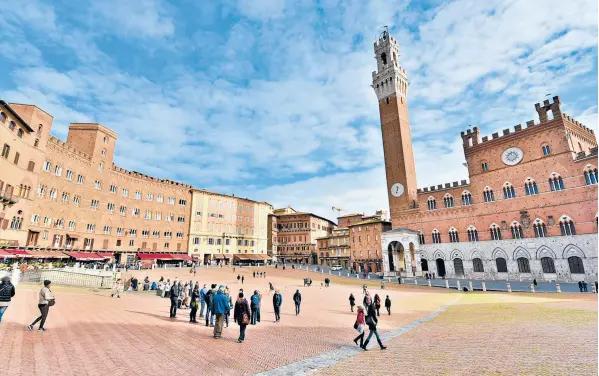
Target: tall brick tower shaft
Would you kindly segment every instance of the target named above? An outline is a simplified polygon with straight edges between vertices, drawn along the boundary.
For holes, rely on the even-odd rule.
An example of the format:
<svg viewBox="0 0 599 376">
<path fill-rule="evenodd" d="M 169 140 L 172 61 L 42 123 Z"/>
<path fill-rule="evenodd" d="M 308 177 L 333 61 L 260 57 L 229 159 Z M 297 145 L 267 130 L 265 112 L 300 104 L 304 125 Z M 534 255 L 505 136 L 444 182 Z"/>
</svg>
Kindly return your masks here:
<svg viewBox="0 0 599 376">
<path fill-rule="evenodd" d="M 399 227 L 397 220 L 398 214 L 402 211 L 414 208 L 417 201 L 417 189 L 416 174 L 408 114 L 407 99 L 407 92 L 409 84 L 405 70 L 398 64 L 399 48 L 396 40 L 384 31 L 379 39 L 373 44 L 377 62 L 377 71 L 372 73 L 373 81 L 372 86 L 378 98 L 382 132 L 389 203 L 393 228 Z"/>
</svg>

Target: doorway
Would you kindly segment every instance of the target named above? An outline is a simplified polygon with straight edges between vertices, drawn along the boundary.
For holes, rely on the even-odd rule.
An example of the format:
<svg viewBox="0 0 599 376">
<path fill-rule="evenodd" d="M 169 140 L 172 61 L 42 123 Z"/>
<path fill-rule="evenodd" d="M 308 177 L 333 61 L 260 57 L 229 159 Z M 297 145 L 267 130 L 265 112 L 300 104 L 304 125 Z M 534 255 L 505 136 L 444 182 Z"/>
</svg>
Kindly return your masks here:
<svg viewBox="0 0 599 376">
<path fill-rule="evenodd" d="M 426 259 L 422 258 L 421 261 L 421 267 L 422 271 L 427 271 L 427 272 L 429 271 L 428 267 L 428 263 Z"/>
<path fill-rule="evenodd" d="M 440 258 L 438 258 L 437 260 L 436 258 L 437 276 L 441 277 L 445 277 L 446 273 L 445 267 L 444 260 Z"/>
<path fill-rule="evenodd" d="M 458 258 L 456 258 L 453 260 L 454 264 L 454 268 L 456 277 L 459 276 L 463 276 L 464 274 L 464 270 L 463 263 L 462 259 Z"/>
</svg>

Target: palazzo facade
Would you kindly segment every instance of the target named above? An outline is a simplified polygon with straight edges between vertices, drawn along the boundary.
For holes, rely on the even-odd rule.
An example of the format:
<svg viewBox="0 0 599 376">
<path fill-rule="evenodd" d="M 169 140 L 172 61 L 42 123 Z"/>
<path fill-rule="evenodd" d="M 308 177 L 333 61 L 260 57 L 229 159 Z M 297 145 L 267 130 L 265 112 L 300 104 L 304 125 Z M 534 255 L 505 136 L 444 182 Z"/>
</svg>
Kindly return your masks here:
<svg viewBox="0 0 599 376">
<path fill-rule="evenodd" d="M 373 87 L 378 97 L 382 131 L 389 203 L 393 230 L 383 234 L 384 275 L 418 276 L 428 272 L 439 276 L 463 278 L 527 279 L 569 281 L 595 281 L 597 277 L 597 144 L 594 131 L 562 112 L 559 96 L 534 105 L 539 118 L 482 138 L 477 127 L 461 133 L 469 180 L 455 181 L 421 189 L 417 188 L 407 104 L 407 74 L 398 62 L 399 48 L 396 40 L 385 31 L 374 46 L 379 71 L 373 73 Z"/>
</svg>

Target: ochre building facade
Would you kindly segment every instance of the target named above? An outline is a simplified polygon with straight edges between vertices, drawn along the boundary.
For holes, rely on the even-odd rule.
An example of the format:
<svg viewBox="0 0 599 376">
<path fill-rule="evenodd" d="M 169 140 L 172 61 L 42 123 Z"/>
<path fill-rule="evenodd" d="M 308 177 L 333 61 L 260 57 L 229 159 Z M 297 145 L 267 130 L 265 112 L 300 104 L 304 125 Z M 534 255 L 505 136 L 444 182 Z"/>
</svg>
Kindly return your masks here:
<svg viewBox="0 0 599 376">
<path fill-rule="evenodd" d="M 209 264 L 215 262 L 223 262 L 227 264 L 233 261 L 263 263 L 270 258 L 268 254 L 268 218 L 273 210 L 272 206 L 265 202 L 259 202 L 243 198 L 211 192 L 204 190 L 192 189 L 192 210 L 189 243 L 190 256 L 204 264 Z"/>
<path fill-rule="evenodd" d="M 393 230 L 384 235 L 383 244 L 385 274 L 410 276 L 434 273 L 439 276 L 477 278 L 558 280 L 562 281 L 595 280 L 597 273 L 597 143 L 594 131 L 562 112 L 560 98 L 556 96 L 535 106 L 539 119 L 481 138 L 477 126 L 462 133 L 463 147 L 470 179 L 417 189 L 407 105 L 406 73 L 397 60 L 399 48 L 395 39 L 385 32 L 374 45 L 379 70 L 373 73 L 373 87 L 378 97 L 382 129 L 389 201 Z"/>
</svg>

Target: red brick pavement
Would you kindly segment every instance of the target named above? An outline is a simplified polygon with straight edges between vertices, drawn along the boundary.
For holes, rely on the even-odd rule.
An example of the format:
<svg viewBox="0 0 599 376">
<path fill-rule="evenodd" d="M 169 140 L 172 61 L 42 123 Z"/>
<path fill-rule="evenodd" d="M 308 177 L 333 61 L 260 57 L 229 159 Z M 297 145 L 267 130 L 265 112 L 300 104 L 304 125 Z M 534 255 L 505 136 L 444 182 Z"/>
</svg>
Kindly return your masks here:
<svg viewBox="0 0 599 376">
<path fill-rule="evenodd" d="M 353 329 L 354 315 L 349 312 L 348 297 L 351 291 L 360 302 L 362 298 L 360 283 L 347 284 L 347 279 L 334 278 L 331 288 L 320 288 L 320 276 L 300 271 L 267 269 L 267 279 L 253 279 L 249 269 L 242 270 L 246 277 L 244 286 L 239 285 L 231 269 L 200 269 L 195 282 L 227 284 L 235 293 L 241 287 L 249 294 L 255 289 L 266 290 L 269 280 L 283 291 L 284 299 L 281 323 L 275 324 L 271 296 L 264 295 L 262 309 L 262 324 L 248 327 L 244 344 L 237 344 L 238 328 L 236 324 L 225 330 L 221 340 L 212 339 L 212 328 L 207 328 L 202 324 L 189 324 L 187 310 L 180 310 L 176 320 L 168 319 L 169 301 L 148 293 L 127 293 L 122 299 L 110 298 L 108 293 L 53 287 L 58 303 L 50 310 L 45 333 L 31 332 L 25 328 L 37 315 L 37 288 L 22 285 L 0 324 L 0 359 L 7 360 L 2 369 L 9 375 L 95 375 L 118 374 L 161 375 L 171 371 L 182 374 L 223 375 L 249 374 L 274 368 L 342 346 L 350 344 L 355 334 Z M 392 295 L 394 315 L 382 317 L 381 331 L 403 325 L 427 314 L 450 301 L 454 295 L 441 290 L 430 290 L 406 287 L 375 291 L 376 283 L 372 283 L 372 291 Z M 155 280 L 161 275 L 170 278 L 177 276 L 190 279 L 188 271 L 159 271 L 134 273 L 140 280 L 148 274 Z M 302 314 L 296 318 L 291 297 L 296 289 L 300 289 L 303 295 Z M 310 288 L 302 288 L 303 275 L 312 276 L 316 285 Z"/>
</svg>

